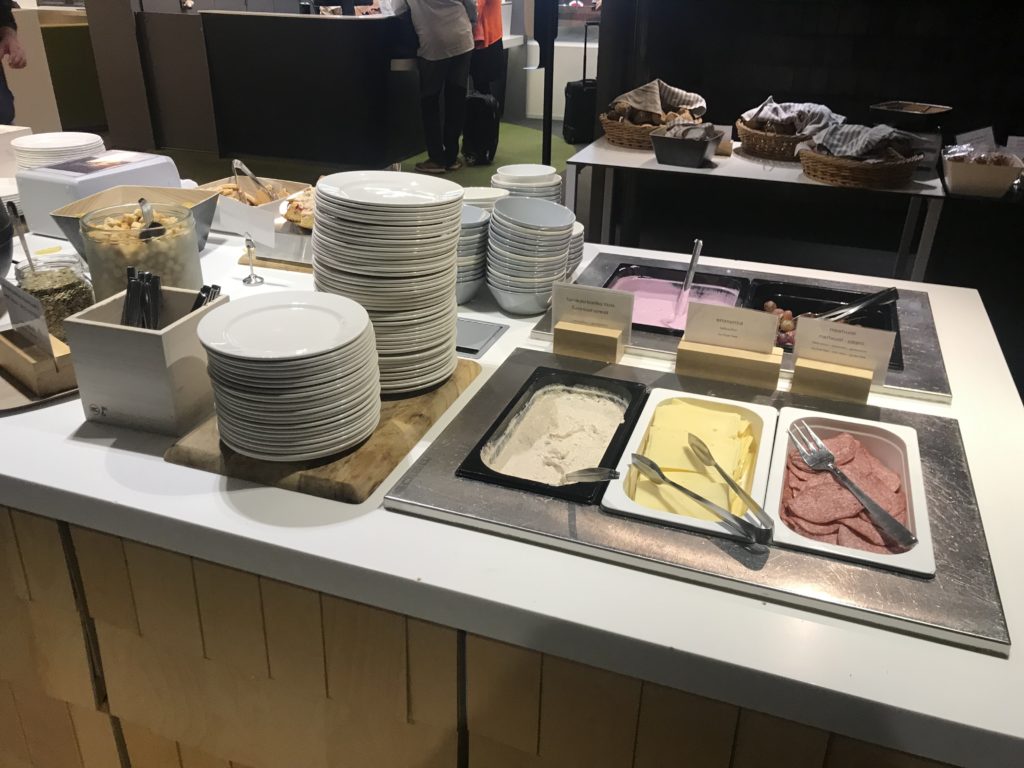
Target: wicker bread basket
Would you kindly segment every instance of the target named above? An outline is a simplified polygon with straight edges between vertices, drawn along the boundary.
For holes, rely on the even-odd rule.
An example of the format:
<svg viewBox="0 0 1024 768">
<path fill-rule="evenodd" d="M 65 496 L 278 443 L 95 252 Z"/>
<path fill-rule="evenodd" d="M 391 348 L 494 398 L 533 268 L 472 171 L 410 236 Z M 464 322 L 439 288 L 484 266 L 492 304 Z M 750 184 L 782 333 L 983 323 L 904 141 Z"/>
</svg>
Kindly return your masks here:
<svg viewBox="0 0 1024 768">
<path fill-rule="evenodd" d="M 905 187 L 911 182 L 915 168 L 923 158 L 922 154 L 906 158 L 891 150 L 889 150 L 889 159 L 878 162 L 866 162 L 854 159 L 831 156 L 810 150 L 802 150 L 799 156 L 803 171 L 809 178 L 831 185 L 847 187 L 892 189 Z"/>
<path fill-rule="evenodd" d="M 796 162 L 797 158 L 795 152 L 797 145 L 809 137 L 801 134 L 792 135 L 780 134 L 758 130 L 748 126 L 741 118 L 736 123 L 738 134 L 744 153 L 754 156 L 767 159 Z"/>
<path fill-rule="evenodd" d="M 644 150 L 653 150 L 650 134 L 660 126 L 650 124 L 636 125 L 626 120 L 620 121 L 611 119 L 605 114 L 600 114 L 600 123 L 605 135 L 610 143 L 625 148 Z"/>
</svg>

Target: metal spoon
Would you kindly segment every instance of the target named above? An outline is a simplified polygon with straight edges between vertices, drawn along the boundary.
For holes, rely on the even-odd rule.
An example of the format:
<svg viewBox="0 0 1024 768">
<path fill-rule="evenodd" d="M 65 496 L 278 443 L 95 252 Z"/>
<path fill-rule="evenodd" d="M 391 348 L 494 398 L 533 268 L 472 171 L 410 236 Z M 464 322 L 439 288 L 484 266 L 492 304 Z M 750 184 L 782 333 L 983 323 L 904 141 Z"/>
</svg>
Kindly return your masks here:
<svg viewBox="0 0 1024 768">
<path fill-rule="evenodd" d="M 697 238 L 694 242 L 692 252 L 688 268 L 681 292 L 677 298 L 673 319 L 674 320 L 682 314 L 683 310 L 688 309 L 690 291 L 696 274 L 697 266 L 701 253 L 703 244 L 701 239 Z"/>
<path fill-rule="evenodd" d="M 732 532 L 750 543 L 765 544 L 771 540 L 771 530 L 755 526 L 747 521 L 737 517 L 730 512 L 711 501 L 669 479 L 655 462 L 648 458 L 639 454 L 632 454 L 632 463 L 643 475 L 656 484 L 668 484 L 694 501 L 716 516 Z"/>
<path fill-rule="evenodd" d="M 706 467 L 714 467 L 722 478 L 732 490 L 744 503 L 762 525 L 769 530 L 773 529 L 774 523 L 759 504 L 718 464 L 707 445 L 696 435 L 689 433 L 688 438 L 688 444 L 695 457 Z"/>
<path fill-rule="evenodd" d="M 13 229 L 18 238 L 24 255 L 28 262 L 32 272 L 36 271 L 32 257 L 27 242 L 21 220 L 14 202 L 8 201 L 6 205 L 11 221 Z"/>
<path fill-rule="evenodd" d="M 619 478 L 620 474 L 617 470 L 603 467 L 595 467 L 577 470 L 566 474 L 563 479 L 560 485 L 567 485 L 579 483 L 594 482 L 602 482 Z"/>
<path fill-rule="evenodd" d="M 139 240 L 145 240 L 164 235 L 166 231 L 165 227 L 154 220 L 154 212 L 151 204 L 143 197 L 138 199 L 138 203 L 141 211 L 144 226 L 139 234 Z"/>
</svg>

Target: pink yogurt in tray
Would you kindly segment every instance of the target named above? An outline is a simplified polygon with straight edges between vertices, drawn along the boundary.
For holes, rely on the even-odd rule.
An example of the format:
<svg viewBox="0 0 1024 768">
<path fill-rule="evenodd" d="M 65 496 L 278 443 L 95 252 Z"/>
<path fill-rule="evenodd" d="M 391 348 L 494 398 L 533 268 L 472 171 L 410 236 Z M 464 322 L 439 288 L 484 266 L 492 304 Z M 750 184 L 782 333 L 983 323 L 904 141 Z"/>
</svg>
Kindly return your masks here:
<svg viewBox="0 0 1024 768">
<path fill-rule="evenodd" d="M 685 331 L 688 302 L 680 282 L 649 277 L 627 275 L 619 278 L 608 287 L 634 294 L 633 324 L 637 324 Z M 691 287 L 689 300 L 693 302 L 735 307 L 740 291 L 727 287 L 694 283 Z"/>
</svg>

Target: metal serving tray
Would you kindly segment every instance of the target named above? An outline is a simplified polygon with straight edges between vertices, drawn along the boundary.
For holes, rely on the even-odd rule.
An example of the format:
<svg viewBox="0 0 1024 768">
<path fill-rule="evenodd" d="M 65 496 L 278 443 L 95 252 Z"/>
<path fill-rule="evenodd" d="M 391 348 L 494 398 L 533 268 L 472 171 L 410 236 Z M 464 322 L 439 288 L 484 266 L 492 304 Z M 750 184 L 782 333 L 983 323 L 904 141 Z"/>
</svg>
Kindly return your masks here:
<svg viewBox="0 0 1024 768">
<path fill-rule="evenodd" d="M 766 395 L 744 387 L 686 379 L 655 371 L 557 357 L 549 353 L 520 349 L 513 353 L 384 499 L 388 508 L 740 593 L 846 618 L 992 654 L 1008 656 L 1010 641 L 957 420 L 866 406 L 845 405 L 782 393 Z M 935 555 L 936 577 L 924 579 L 810 553 L 772 546 L 766 555 L 754 555 L 737 542 L 602 512 L 596 505 L 585 505 L 457 477 L 456 470 L 498 415 L 539 366 L 555 367 L 692 393 L 773 406 L 791 406 L 908 426 L 917 430 Z"/>
<path fill-rule="evenodd" d="M 950 403 L 952 396 L 928 296 L 925 292 L 900 289 L 893 329 L 898 331 L 897 342 L 883 388 L 884 393 Z M 813 280 L 808 278 L 783 276 L 749 270 L 723 268 L 706 265 L 699 267 L 699 274 L 714 274 L 753 281 L 745 298 L 748 303 L 753 300 L 758 284 L 767 282 L 793 287 L 796 292 L 813 289 L 828 289 L 840 292 L 875 293 L 879 288 L 850 282 Z M 575 282 L 582 285 L 605 286 L 623 263 L 655 269 L 676 268 L 685 275 L 685 265 L 674 265 L 672 261 L 642 258 L 618 253 L 599 253 Z M 628 350 L 674 359 L 679 336 L 649 331 L 634 325 Z M 551 339 L 551 312 L 549 311 L 536 323 L 532 334 L 535 338 Z M 792 372 L 793 355 L 787 350 L 783 357 L 783 371 L 787 376 Z M 902 370 L 893 369 L 897 363 L 902 363 Z"/>
</svg>

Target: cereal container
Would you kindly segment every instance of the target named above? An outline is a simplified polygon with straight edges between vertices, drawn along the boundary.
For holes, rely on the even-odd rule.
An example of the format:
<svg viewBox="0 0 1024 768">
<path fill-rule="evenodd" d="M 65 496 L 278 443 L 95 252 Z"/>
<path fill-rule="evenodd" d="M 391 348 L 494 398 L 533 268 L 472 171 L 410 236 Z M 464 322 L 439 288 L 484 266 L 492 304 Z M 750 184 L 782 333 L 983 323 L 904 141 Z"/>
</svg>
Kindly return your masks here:
<svg viewBox="0 0 1024 768">
<path fill-rule="evenodd" d="M 155 235 L 144 231 L 140 209 L 135 205 L 127 204 L 97 210 L 81 218 L 81 227 L 86 255 L 97 300 L 101 301 L 123 290 L 126 283 L 126 267 L 133 266 L 140 272 L 150 272 L 161 277 L 162 286 L 199 290 L 203 283 L 195 224 L 191 212 L 184 207 L 166 204 L 152 204 L 155 222 L 164 228 Z"/>
</svg>

